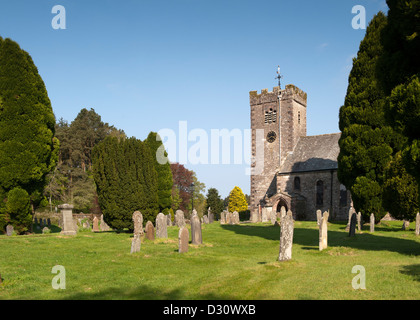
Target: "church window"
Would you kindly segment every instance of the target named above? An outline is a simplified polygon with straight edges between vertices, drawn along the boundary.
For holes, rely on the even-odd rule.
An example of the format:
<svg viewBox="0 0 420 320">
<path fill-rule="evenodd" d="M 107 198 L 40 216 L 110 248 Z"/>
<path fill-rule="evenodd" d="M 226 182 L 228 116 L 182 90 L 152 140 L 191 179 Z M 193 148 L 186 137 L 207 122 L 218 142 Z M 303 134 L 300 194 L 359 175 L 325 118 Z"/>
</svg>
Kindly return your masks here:
<svg viewBox="0 0 420 320">
<path fill-rule="evenodd" d="M 322 180 L 318 180 L 316 184 L 316 205 L 321 206 L 319 205 L 323 205 L 323 201 L 324 189 L 323 182 Z"/>
<path fill-rule="evenodd" d="M 275 123 L 277 118 L 277 113 L 276 109 L 270 108 L 270 109 L 265 111 L 264 117 L 265 121 L 265 124 L 268 124 Z"/>
<path fill-rule="evenodd" d="M 340 206 L 344 207 L 347 206 L 347 191 L 344 185 L 340 185 Z"/>
<path fill-rule="evenodd" d="M 294 180 L 294 190 L 300 190 L 300 177 L 295 177 Z"/>
</svg>

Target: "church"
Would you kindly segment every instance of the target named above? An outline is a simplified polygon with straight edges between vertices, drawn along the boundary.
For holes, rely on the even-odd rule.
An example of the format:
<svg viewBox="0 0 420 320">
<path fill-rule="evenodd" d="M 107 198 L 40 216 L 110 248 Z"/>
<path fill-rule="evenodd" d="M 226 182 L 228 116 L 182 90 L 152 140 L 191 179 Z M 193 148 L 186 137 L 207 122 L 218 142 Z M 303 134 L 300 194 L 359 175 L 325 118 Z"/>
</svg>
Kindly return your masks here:
<svg viewBox="0 0 420 320">
<path fill-rule="evenodd" d="M 274 87 L 271 92 L 264 88 L 260 93 L 253 91 L 249 92 L 252 140 L 251 145 L 252 159 L 251 163 L 250 210 L 252 222 L 268 221 L 272 211 L 279 213 L 282 206 L 292 211 L 295 220 L 316 220 L 316 210 L 329 211 L 330 220 L 347 220 L 351 202 L 351 195 L 339 181 L 337 176 L 339 147 L 338 142 L 341 133 L 307 136 L 306 122 L 307 94 L 296 86 L 288 84 L 283 91 L 280 86 Z"/>
</svg>

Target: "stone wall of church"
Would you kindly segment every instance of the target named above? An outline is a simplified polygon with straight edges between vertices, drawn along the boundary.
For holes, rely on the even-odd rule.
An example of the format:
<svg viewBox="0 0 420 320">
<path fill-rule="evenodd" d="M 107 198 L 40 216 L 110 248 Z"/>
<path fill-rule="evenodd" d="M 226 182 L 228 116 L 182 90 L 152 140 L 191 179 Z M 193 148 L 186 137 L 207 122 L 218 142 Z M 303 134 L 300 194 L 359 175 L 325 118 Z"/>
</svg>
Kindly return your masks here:
<svg viewBox="0 0 420 320">
<path fill-rule="evenodd" d="M 288 174 L 279 174 L 277 177 L 277 189 L 279 193 L 287 194 L 300 203 L 299 206 L 293 206 L 296 208 L 294 214 L 295 218 L 299 220 L 316 220 L 316 212 L 319 208 L 322 212 L 330 210 L 330 220 L 347 220 L 351 200 L 349 191 L 344 194 L 340 191 L 343 187 L 340 183 L 337 176 L 337 170 L 326 170 L 324 171 L 304 172 Z M 322 183 L 322 204 L 317 202 L 317 188 L 321 191 L 321 186 L 316 185 L 321 181 Z M 345 201 L 339 198 L 345 196 Z M 294 179 L 299 178 L 299 183 Z"/>
</svg>

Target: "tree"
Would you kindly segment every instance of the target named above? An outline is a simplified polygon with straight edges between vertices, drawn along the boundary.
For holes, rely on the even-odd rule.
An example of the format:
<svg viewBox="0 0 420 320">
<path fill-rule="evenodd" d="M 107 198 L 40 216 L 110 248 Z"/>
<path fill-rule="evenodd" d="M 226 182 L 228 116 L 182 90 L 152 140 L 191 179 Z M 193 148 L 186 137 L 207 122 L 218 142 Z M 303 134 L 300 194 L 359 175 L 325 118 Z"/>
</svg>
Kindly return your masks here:
<svg viewBox="0 0 420 320">
<path fill-rule="evenodd" d="M 241 189 L 237 186 L 235 186 L 231 191 L 229 195 L 229 203 L 228 208 L 229 212 L 233 212 L 235 211 L 239 212 L 246 211 L 248 208 L 248 204 L 247 204 L 245 196 Z"/>
<path fill-rule="evenodd" d="M 17 233 L 21 234 L 28 230 L 31 223 L 32 223 L 32 219 L 30 203 L 30 198 L 28 192 L 20 187 L 17 187 L 8 192 L 5 213 L 6 211 L 7 219 L 8 223 L 12 224 Z"/>
<path fill-rule="evenodd" d="M 220 196 L 218 190 L 215 188 L 209 188 L 206 197 L 206 210 L 210 209 L 213 214 L 216 215 L 220 214 L 223 210 L 224 209 L 223 205 L 223 201 Z"/>
<path fill-rule="evenodd" d="M 194 172 L 187 169 L 182 164 L 176 163 L 171 163 L 171 169 L 173 177 L 173 188 L 176 188 L 180 198 L 182 199 L 179 205 L 179 209 L 185 212 L 189 210 L 191 201 L 191 194 L 190 187 L 194 180 L 193 177 Z M 172 194 L 176 194 L 176 191 L 173 191 Z"/>
<path fill-rule="evenodd" d="M 154 164 L 158 177 L 158 192 L 159 210 L 165 213 L 171 208 L 172 200 L 172 193 L 173 179 L 172 175 L 171 166 L 168 160 L 164 163 L 159 163 L 163 161 L 158 161 L 158 155 L 160 155 L 166 159 L 168 155 L 164 148 L 164 146 L 160 137 L 156 132 L 150 132 L 145 142 L 151 150 L 152 155 L 154 159 Z"/>
<path fill-rule="evenodd" d="M 386 0 L 389 8 L 388 17 L 388 23 L 381 35 L 384 51 L 381 57 L 377 71 L 377 76 L 381 85 L 387 96 L 385 107 L 385 113 L 387 121 L 394 130 L 402 134 L 405 139 L 402 150 L 402 156 L 405 169 L 416 178 L 418 187 L 420 187 L 420 129 L 419 125 L 420 119 L 420 62 L 418 58 L 420 47 L 420 1 L 416 0 L 409 1 L 401 0 Z"/>
<path fill-rule="evenodd" d="M 345 185 L 347 189 L 351 191 L 353 202 L 356 210 L 361 212 L 364 218 L 368 219 L 372 212 L 375 216 L 375 220 L 379 221 L 386 213 L 382 203 L 382 196 L 385 170 L 393 155 L 392 147 L 394 136 L 393 129 L 385 124 L 384 109 L 384 94 L 377 84 L 375 74 L 377 61 L 383 50 L 380 41 L 380 34 L 386 23 L 386 16 L 380 11 L 372 20 L 367 28 L 365 37 L 360 44 L 359 52 L 353 62 L 353 66 L 349 76 L 349 82 L 344 104 L 340 109 L 339 118 L 339 126 L 342 133 L 339 141 L 340 151 L 338 158 L 338 177 L 341 183 Z"/>
<path fill-rule="evenodd" d="M 98 197 L 98 202 L 103 213 L 105 222 L 110 226 L 116 229 L 128 228 L 133 231 L 132 213 L 138 210 L 142 212 L 145 222 L 148 220 L 154 222 L 159 210 L 158 199 L 157 174 L 154 165 L 154 160 L 150 150 L 147 145 L 141 141 L 134 138 L 130 138 L 124 140 L 113 137 L 107 137 L 102 142 L 95 146 L 92 153 L 93 167 L 93 174 L 96 185 Z"/>
<path fill-rule="evenodd" d="M 32 206 L 36 207 L 43 198 L 42 196 L 46 182 L 46 175 L 53 170 L 58 159 L 58 142 L 54 136 L 55 118 L 45 85 L 30 55 L 19 47 L 17 43 L 9 39 L 0 38 L 0 196 L 3 200 L 9 192 L 17 187 L 28 192 Z M 21 230 L 29 227 L 21 225 Z"/>
</svg>

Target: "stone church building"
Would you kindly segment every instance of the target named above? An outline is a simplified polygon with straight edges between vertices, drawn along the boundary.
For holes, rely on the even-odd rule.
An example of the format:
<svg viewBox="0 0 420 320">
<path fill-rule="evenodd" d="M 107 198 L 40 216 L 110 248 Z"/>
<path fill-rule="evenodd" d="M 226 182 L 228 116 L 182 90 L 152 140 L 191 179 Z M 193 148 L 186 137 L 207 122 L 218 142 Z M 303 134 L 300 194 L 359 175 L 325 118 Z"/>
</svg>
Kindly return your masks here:
<svg viewBox="0 0 420 320">
<path fill-rule="evenodd" d="M 306 116 L 307 100 L 307 94 L 300 89 L 293 85 L 287 85 L 284 91 L 275 86 L 271 92 L 264 88 L 259 95 L 256 90 L 249 93 L 250 100 L 252 141 L 251 148 L 253 160 L 251 164 L 251 188 L 250 201 L 251 221 L 268 221 L 272 211 L 279 213 L 282 206 L 293 212 L 294 220 L 316 220 L 316 212 L 319 208 L 323 212 L 329 210 L 331 220 L 347 220 L 351 201 L 350 193 L 339 181 L 337 176 L 339 147 L 338 142 L 341 133 L 307 136 L 307 120 Z"/>
</svg>

